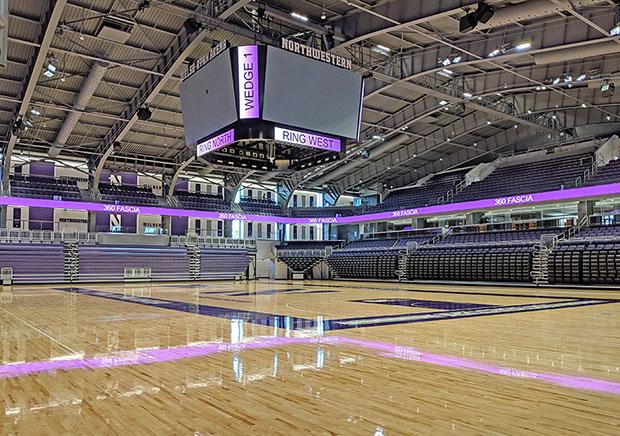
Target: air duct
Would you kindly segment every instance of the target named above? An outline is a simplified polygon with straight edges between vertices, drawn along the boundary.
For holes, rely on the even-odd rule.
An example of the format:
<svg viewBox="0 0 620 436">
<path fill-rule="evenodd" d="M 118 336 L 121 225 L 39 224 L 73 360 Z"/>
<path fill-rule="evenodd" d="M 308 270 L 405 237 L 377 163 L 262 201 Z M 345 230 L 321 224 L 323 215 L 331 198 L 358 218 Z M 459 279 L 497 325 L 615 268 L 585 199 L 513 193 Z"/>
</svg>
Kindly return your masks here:
<svg viewBox="0 0 620 436">
<path fill-rule="evenodd" d="M 81 116 L 81 111 L 84 111 L 89 101 L 93 95 L 96 89 L 102 80 L 109 65 L 101 62 L 94 62 L 88 75 L 83 82 L 80 90 L 74 101 L 73 107 L 74 111 L 70 112 L 66 117 L 57 135 L 53 145 L 47 153 L 51 158 L 55 158 L 59 154 L 66 143 L 78 122 Z"/>
<path fill-rule="evenodd" d="M 358 167 L 369 164 L 368 160 L 360 156 L 357 158 L 349 161 L 339 166 L 334 170 L 312 181 L 309 185 L 312 187 L 322 186 L 326 182 L 338 179 L 342 177 L 350 174 Z M 404 143 L 406 141 L 410 139 L 409 135 L 403 134 L 399 134 L 393 138 L 381 143 L 370 149 L 371 156 L 374 158 L 380 158 L 382 154 L 388 152 Z"/>
</svg>

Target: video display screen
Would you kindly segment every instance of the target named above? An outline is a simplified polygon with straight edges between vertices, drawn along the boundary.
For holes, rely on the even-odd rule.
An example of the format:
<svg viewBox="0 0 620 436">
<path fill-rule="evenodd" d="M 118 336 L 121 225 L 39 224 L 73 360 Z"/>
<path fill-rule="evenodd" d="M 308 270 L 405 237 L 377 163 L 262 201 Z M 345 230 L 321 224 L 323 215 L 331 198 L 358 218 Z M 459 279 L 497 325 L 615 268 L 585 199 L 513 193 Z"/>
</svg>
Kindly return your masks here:
<svg viewBox="0 0 620 436">
<path fill-rule="evenodd" d="M 362 93 L 362 75 L 322 62 L 286 51 L 275 47 L 268 47 L 267 51 L 263 103 L 263 119 L 274 123 L 352 139 L 357 139 L 359 125 Z"/>
<path fill-rule="evenodd" d="M 181 83 L 180 90 L 186 144 L 194 144 L 223 128 L 237 121 L 238 118 L 234 85 L 234 77 L 229 49 L 217 56 L 191 76 Z"/>
</svg>

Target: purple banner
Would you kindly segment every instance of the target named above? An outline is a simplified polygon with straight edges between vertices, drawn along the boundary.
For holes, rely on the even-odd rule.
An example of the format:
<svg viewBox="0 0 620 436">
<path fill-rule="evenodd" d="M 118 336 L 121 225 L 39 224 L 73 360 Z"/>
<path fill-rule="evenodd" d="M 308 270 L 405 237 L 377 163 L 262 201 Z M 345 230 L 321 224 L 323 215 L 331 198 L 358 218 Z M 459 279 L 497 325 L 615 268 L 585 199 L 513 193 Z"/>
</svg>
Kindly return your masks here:
<svg viewBox="0 0 620 436">
<path fill-rule="evenodd" d="M 290 224 L 343 224 L 406 218 L 410 217 L 431 216 L 460 212 L 553 202 L 565 201 L 607 196 L 620 195 L 620 183 L 615 183 L 604 185 L 592 186 L 539 193 L 519 195 L 417 208 L 345 217 L 290 217 L 257 215 L 241 213 L 218 212 L 176 209 L 156 207 L 116 205 L 74 201 L 54 200 L 12 197 L 0 197 L 0 205 L 58 208 L 114 213 L 142 214 L 227 220 L 235 220 Z"/>
<path fill-rule="evenodd" d="M 241 46 L 237 47 L 238 63 L 238 83 L 239 105 L 239 119 L 252 119 L 259 118 L 260 114 L 260 104 L 258 46 L 253 45 L 251 46 Z"/>
<path fill-rule="evenodd" d="M 211 152 L 222 148 L 234 142 L 235 140 L 235 133 L 234 128 L 223 133 L 205 141 L 197 145 L 197 156 L 199 157 L 206 154 Z"/>
<path fill-rule="evenodd" d="M 274 139 L 277 141 L 285 142 L 313 148 L 335 152 L 341 152 L 341 140 L 336 138 L 318 135 L 278 127 L 274 127 Z"/>
</svg>

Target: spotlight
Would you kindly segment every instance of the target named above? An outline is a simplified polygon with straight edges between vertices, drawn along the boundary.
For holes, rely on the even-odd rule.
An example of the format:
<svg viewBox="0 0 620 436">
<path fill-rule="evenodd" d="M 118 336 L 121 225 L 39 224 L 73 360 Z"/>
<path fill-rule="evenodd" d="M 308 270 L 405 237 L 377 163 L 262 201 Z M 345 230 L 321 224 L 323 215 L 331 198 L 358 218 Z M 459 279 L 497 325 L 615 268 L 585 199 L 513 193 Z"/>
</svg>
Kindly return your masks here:
<svg viewBox="0 0 620 436">
<path fill-rule="evenodd" d="M 560 84 L 559 83 L 561 79 L 558 77 L 554 79 L 552 83 L 554 85 Z"/>
<path fill-rule="evenodd" d="M 580 82 L 581 81 L 582 81 L 586 79 L 586 75 L 584 74 L 579 75 L 576 79 L 576 81 Z"/>
<path fill-rule="evenodd" d="M 610 35 L 613 36 L 620 36 L 620 24 L 618 25 L 617 25 L 613 28 L 610 31 Z"/>
<path fill-rule="evenodd" d="M 473 95 L 472 94 L 468 92 L 464 92 L 463 95 L 464 98 L 472 98 Z"/>
<path fill-rule="evenodd" d="M 183 25 L 185 29 L 188 34 L 192 34 L 198 31 L 202 28 L 202 24 L 196 19 L 192 17 L 189 17 L 183 24 Z"/>
<path fill-rule="evenodd" d="M 367 159 L 371 158 L 370 157 L 370 152 L 367 150 L 365 150 L 361 152 L 361 154 L 362 158 Z"/>
<path fill-rule="evenodd" d="M 615 90 L 615 84 L 612 82 L 606 81 L 601 87 L 601 91 L 602 97 L 610 97 L 614 94 Z"/>
<path fill-rule="evenodd" d="M 148 120 L 151 118 L 152 114 L 151 110 L 147 107 L 146 106 L 138 109 L 136 113 L 139 120 L 144 121 Z"/>
<path fill-rule="evenodd" d="M 48 62 L 48 63 L 43 72 L 43 75 L 46 77 L 51 78 L 56 74 L 57 70 L 57 66 L 56 66 L 58 61 L 54 56 L 50 56 Z"/>
<path fill-rule="evenodd" d="M 325 12 L 322 12 L 321 17 L 320 15 L 321 20 L 325 20 L 327 17 Z"/>
<path fill-rule="evenodd" d="M 448 104 L 449 103 L 445 100 L 441 100 L 439 103 L 440 106 L 444 106 Z"/>
<path fill-rule="evenodd" d="M 459 20 L 459 31 L 462 33 L 468 32 L 472 30 L 480 23 L 485 23 L 489 21 L 494 14 L 494 9 L 482 1 L 479 1 L 477 10 L 466 15 Z"/>
<path fill-rule="evenodd" d="M 523 41 L 515 46 L 515 50 L 520 51 L 530 49 L 532 46 L 532 42 L 530 41 Z"/>
<path fill-rule="evenodd" d="M 497 48 L 495 49 L 488 54 L 488 57 L 494 57 L 500 54 L 501 53 L 499 49 Z"/>
<path fill-rule="evenodd" d="M 31 114 L 35 116 L 40 116 L 41 114 L 41 112 L 35 108 L 31 108 L 30 111 Z"/>
<path fill-rule="evenodd" d="M 481 0 L 478 4 L 478 8 L 476 12 L 477 17 L 479 22 L 486 23 L 491 19 L 494 14 L 494 9 L 482 1 Z"/>
</svg>

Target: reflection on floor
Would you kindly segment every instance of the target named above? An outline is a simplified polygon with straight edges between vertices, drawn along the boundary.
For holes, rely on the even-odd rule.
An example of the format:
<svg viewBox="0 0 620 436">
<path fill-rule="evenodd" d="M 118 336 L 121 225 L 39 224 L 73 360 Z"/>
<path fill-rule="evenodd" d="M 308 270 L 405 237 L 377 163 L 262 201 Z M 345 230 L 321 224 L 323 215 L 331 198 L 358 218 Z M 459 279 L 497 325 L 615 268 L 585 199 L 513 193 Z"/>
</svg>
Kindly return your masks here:
<svg viewBox="0 0 620 436">
<path fill-rule="evenodd" d="M 52 433 L 119 433 L 127 431 L 151 433 L 210 433 L 269 432 L 378 434 L 462 431 L 480 433 L 614 433 L 620 423 L 620 372 L 617 361 L 620 356 L 620 291 L 533 289 L 343 282 L 215 282 L 184 284 L 158 284 L 4 287 L 0 293 L 0 423 L 0 434 L 27 433 L 45 429 Z"/>
</svg>

